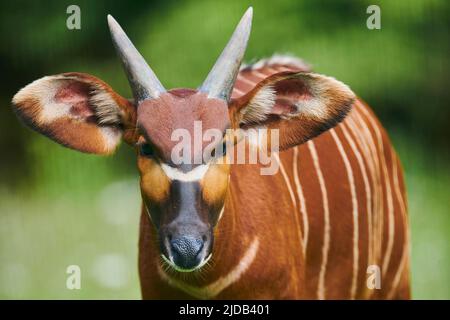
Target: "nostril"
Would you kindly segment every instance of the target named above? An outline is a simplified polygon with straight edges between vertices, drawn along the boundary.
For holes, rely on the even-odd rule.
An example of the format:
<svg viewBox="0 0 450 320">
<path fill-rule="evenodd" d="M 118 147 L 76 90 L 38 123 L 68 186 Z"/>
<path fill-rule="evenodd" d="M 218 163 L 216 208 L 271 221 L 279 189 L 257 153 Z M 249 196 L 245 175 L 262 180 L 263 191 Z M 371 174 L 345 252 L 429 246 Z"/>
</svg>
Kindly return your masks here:
<svg viewBox="0 0 450 320">
<path fill-rule="evenodd" d="M 179 253 L 187 255 L 191 255 L 195 254 L 195 255 L 199 253 L 203 247 L 203 240 L 187 237 L 181 237 L 183 238 L 178 238 L 170 241 L 172 249 Z"/>
<path fill-rule="evenodd" d="M 176 264 L 182 267 L 189 268 L 196 266 L 199 262 L 198 257 L 204 245 L 204 241 L 202 239 L 191 237 L 181 237 L 170 240 L 170 244 L 173 257 Z"/>
<path fill-rule="evenodd" d="M 203 242 L 206 242 L 207 241 L 207 237 L 208 236 L 204 235 L 202 237 Z"/>
</svg>

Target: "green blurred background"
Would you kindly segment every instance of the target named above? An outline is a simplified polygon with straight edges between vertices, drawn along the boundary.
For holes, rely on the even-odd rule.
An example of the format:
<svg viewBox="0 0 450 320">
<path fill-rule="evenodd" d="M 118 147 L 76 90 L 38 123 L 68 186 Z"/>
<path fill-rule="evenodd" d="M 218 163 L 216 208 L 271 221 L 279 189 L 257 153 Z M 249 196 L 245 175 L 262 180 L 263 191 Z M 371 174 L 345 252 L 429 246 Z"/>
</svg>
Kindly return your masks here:
<svg viewBox="0 0 450 320">
<path fill-rule="evenodd" d="M 336 77 L 346 83 L 373 107 L 390 134 L 403 162 L 408 187 L 412 238 L 412 285 L 414 298 L 450 299 L 450 216 L 448 212 L 450 187 L 449 24 L 449 2 L 445 0 L 361 1 L 286 0 L 278 1 L 245 0 L 129 1 L 2 1 L 0 5 L 0 151 L 0 298 L 100 298 L 140 298 L 137 274 L 137 247 L 139 208 L 139 192 L 133 152 L 124 145 L 114 157 L 97 157 L 68 150 L 30 131 L 18 122 L 10 107 L 10 100 L 18 89 L 41 76 L 70 71 L 86 72 L 102 78 L 123 96 L 131 96 L 126 80 L 111 44 L 105 17 L 109 12 L 118 20 L 147 59 L 166 87 L 195 87 L 202 81 L 223 47 L 240 17 L 249 5 L 254 6 L 254 23 L 246 59 L 265 57 L 275 52 L 296 54 L 312 64 L 316 71 Z M 66 267 L 71 264 L 80 265 L 82 272 L 82 290 L 66 290 Z M 366 8 L 371 4 L 380 5 L 382 14 L 382 30 L 368 30 Z M 81 7 L 81 30 L 68 30 L 66 8 L 73 3 Z"/>
</svg>

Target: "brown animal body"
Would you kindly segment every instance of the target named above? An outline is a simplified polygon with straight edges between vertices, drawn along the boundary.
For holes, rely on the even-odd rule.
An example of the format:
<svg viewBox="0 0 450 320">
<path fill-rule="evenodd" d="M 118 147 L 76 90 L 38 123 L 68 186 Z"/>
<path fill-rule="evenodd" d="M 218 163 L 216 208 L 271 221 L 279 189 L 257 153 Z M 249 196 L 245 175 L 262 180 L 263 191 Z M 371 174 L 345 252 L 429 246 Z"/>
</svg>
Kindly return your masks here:
<svg viewBox="0 0 450 320">
<path fill-rule="evenodd" d="M 216 228 L 214 255 L 210 265 L 198 274 L 186 275 L 163 270 L 160 265 L 156 235 L 145 210 L 141 214 L 139 266 L 143 298 L 152 299 L 158 298 L 275 299 L 410 299 L 408 240 L 408 223 L 405 188 L 400 162 L 384 129 L 368 106 L 357 99 L 352 110 L 340 124 L 306 143 L 279 153 L 280 169 L 277 175 L 260 176 L 258 165 L 234 165 L 231 169 L 231 178 L 223 216 Z M 307 67 L 300 60 L 289 57 L 275 57 L 255 64 L 258 68 L 249 67 L 240 72 L 232 95 L 237 98 L 253 87 L 264 76 L 283 71 L 308 71 Z M 368 269 L 372 265 L 381 266 L 381 289 L 367 288 Z"/>
<path fill-rule="evenodd" d="M 45 77 L 35 81 L 19 91 L 13 99 L 14 111 L 28 126 L 62 145 L 83 152 L 105 155 L 113 153 L 122 139 L 136 149 L 142 198 L 142 207 L 139 246 L 139 270 L 143 299 L 197 298 L 202 299 L 406 299 L 410 297 L 408 223 L 405 188 L 400 163 L 386 133 L 370 109 L 344 84 L 333 78 L 311 72 L 300 59 L 279 55 L 240 69 L 250 32 L 252 8 L 243 17 L 227 45 L 204 82 L 198 89 L 178 89 L 166 90 L 115 20 L 108 16 L 112 39 L 124 67 L 133 92 L 133 100 L 123 98 L 104 82 L 89 74 L 68 73 Z M 261 174 L 267 163 L 258 164 L 227 162 L 241 145 L 261 151 L 266 150 L 278 169 L 270 174 Z M 268 133 L 264 138 L 253 139 L 246 134 L 257 129 Z M 197 131 L 211 143 L 194 139 Z"/>
</svg>

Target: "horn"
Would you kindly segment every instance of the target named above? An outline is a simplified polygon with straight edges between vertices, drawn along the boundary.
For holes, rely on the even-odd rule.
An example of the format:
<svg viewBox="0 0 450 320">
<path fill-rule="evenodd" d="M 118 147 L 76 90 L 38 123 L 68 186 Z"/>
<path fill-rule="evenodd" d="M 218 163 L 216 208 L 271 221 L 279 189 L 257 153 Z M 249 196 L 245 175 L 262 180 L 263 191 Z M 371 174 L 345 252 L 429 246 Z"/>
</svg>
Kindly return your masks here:
<svg viewBox="0 0 450 320">
<path fill-rule="evenodd" d="M 230 97 L 247 45 L 250 33 L 253 11 L 252 7 L 249 7 L 241 19 L 232 36 L 205 80 L 199 89 L 201 91 L 207 93 L 209 98 L 219 98 L 228 101 Z"/>
<path fill-rule="evenodd" d="M 153 99 L 158 97 L 161 93 L 166 91 L 154 73 L 145 60 L 132 43 L 115 19 L 110 15 L 108 15 L 108 23 L 113 43 L 120 59 L 126 72 L 128 80 L 136 102 L 139 103 L 146 99 Z"/>
</svg>

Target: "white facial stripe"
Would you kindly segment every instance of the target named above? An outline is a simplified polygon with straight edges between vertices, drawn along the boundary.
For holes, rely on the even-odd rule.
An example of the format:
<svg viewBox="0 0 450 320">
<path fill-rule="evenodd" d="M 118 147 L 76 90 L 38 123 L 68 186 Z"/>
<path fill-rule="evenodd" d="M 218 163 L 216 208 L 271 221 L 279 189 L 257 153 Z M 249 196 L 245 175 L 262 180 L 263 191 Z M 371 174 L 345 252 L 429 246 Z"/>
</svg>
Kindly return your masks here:
<svg viewBox="0 0 450 320">
<path fill-rule="evenodd" d="M 193 170 L 186 172 L 184 172 L 176 168 L 174 168 L 162 162 L 161 166 L 163 170 L 167 176 L 170 180 L 176 180 L 184 182 L 187 182 L 198 181 L 202 179 L 206 173 L 209 167 L 209 164 L 197 166 Z"/>
</svg>

